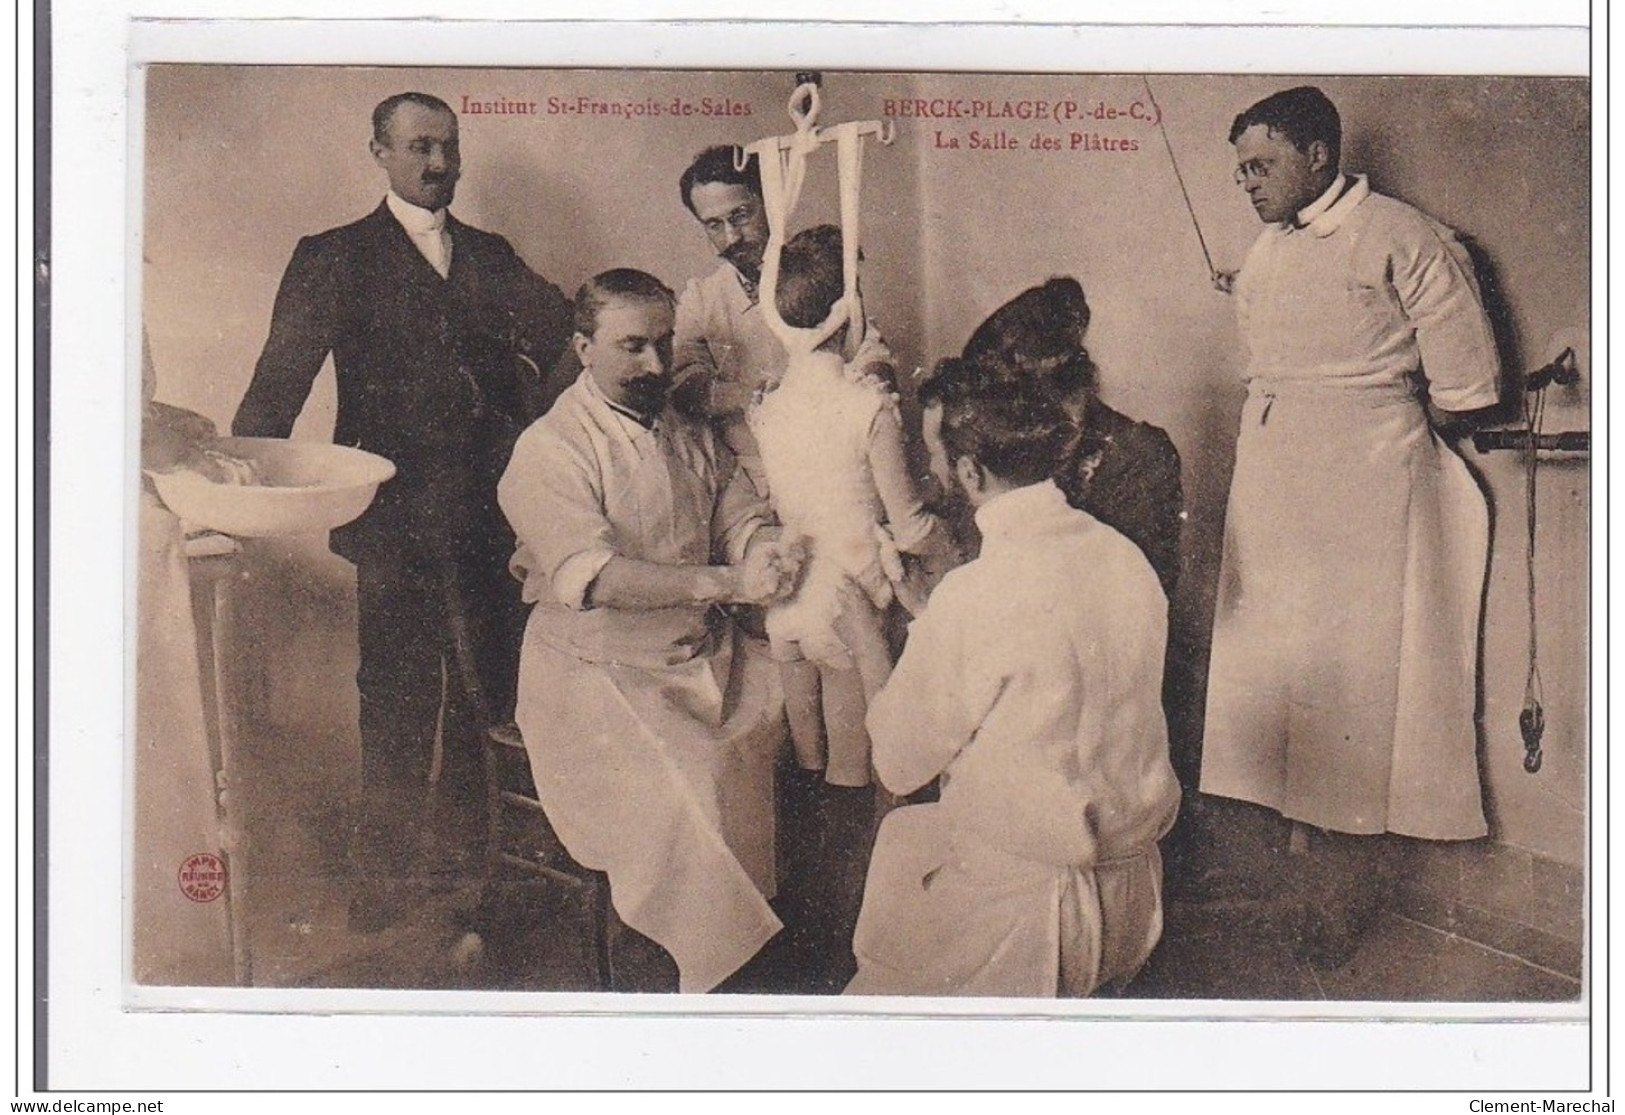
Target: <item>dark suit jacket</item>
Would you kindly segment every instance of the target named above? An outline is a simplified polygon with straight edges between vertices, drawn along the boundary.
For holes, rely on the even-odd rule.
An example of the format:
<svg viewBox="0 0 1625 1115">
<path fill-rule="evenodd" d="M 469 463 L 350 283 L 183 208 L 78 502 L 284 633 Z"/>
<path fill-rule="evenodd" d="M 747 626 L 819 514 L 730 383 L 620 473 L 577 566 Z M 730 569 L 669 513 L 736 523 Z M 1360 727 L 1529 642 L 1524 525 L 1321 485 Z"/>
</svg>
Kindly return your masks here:
<svg viewBox="0 0 1625 1115">
<path fill-rule="evenodd" d="M 446 217 L 453 246 L 449 278 L 441 278 L 384 203 L 360 221 L 300 240 L 285 274 L 274 305 L 269 337 L 231 428 L 239 436 L 287 437 L 329 352 L 335 357 L 338 403 L 334 441 L 387 456 L 399 470 L 361 519 L 333 533 L 334 549 L 354 562 L 413 546 L 431 553 L 511 546 L 511 536 L 495 501 L 495 488 L 518 433 L 539 414 L 540 375 L 554 364 L 570 335 L 570 307 L 560 290 L 531 272 L 505 239 Z"/>
</svg>

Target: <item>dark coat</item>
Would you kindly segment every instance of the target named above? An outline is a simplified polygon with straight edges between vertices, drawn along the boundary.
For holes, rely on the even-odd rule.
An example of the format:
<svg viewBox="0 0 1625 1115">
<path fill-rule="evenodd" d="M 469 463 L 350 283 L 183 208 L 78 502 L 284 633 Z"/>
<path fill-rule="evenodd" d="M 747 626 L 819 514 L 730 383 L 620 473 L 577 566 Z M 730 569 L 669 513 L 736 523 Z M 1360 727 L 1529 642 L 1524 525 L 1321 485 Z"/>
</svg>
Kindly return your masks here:
<svg viewBox="0 0 1625 1115">
<path fill-rule="evenodd" d="M 334 550 L 355 562 L 410 547 L 435 555 L 511 546 L 511 536 L 495 502 L 495 487 L 520 431 L 539 414 L 542 374 L 552 367 L 570 337 L 570 306 L 558 288 L 531 272 L 505 239 L 446 217 L 453 248 L 449 277 L 438 275 L 385 204 L 355 223 L 302 239 L 296 248 L 275 301 L 269 337 L 231 428 L 239 436 L 287 437 L 329 352 L 335 361 L 338 402 L 334 441 L 388 457 L 399 470 L 360 519 L 334 532 Z"/>
<path fill-rule="evenodd" d="M 1163 429 L 1124 416 L 1096 399 L 1091 401 L 1085 415 L 1084 428 L 1076 459 L 1056 478 L 1071 505 L 1085 511 L 1134 542 L 1145 555 L 1170 599 L 1181 571 L 1180 540 L 1184 516 L 1180 454 Z"/>
</svg>

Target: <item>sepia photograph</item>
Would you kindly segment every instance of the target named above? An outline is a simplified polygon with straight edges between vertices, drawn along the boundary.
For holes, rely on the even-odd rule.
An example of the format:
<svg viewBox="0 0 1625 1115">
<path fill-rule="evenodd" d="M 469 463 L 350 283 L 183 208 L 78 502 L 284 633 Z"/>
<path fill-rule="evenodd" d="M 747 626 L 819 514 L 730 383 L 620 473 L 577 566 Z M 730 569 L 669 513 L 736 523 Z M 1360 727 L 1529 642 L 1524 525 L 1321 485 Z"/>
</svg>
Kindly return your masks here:
<svg viewBox="0 0 1625 1115">
<path fill-rule="evenodd" d="M 405 17 L 383 0 L 347 6 L 69 1 L 35 31 L 34 268 L 35 471 L 33 749 L 18 753 L 18 1093 L 71 1090 L 183 1112 L 208 1092 L 249 1108 L 384 1092 L 406 1110 L 462 1093 L 517 1107 L 539 1092 L 949 1090 L 1194 1095 L 1217 1109 L 1417 1110 L 1608 1094 L 1607 495 L 1605 12 L 1485 2 L 1468 27 L 1444 4 L 1149 6 L 1131 13 L 969 3 L 789 12 L 769 0 L 617 0 L 543 17 L 503 0 Z"/>
<path fill-rule="evenodd" d="M 139 1008 L 205 987 L 833 997 L 858 1012 L 920 1000 L 1090 999 L 1159 1003 L 1584 1004 L 1587 966 L 1591 395 L 1591 86 L 1585 77 L 389 67 L 157 63 L 132 83 L 132 352 L 139 352 L 138 476 L 126 995 Z"/>
</svg>

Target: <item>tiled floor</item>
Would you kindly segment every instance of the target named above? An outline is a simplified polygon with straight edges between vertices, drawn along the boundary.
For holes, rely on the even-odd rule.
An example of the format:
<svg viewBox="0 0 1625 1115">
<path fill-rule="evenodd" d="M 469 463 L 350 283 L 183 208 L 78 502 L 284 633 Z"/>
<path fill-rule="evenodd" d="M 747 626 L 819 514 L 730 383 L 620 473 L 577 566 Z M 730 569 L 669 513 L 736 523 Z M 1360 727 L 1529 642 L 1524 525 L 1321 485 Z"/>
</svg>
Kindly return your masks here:
<svg viewBox="0 0 1625 1115">
<path fill-rule="evenodd" d="M 288 987 L 464 988 L 540 991 L 594 991 L 593 926 L 579 893 L 541 881 L 507 881 L 493 886 L 475 878 L 426 894 L 409 918 L 378 934 L 349 933 L 344 858 L 346 780 L 332 778 L 333 747 L 280 747 L 273 740 L 252 748 L 236 778 L 252 841 L 247 912 L 255 984 Z M 1192 900 L 1174 877 L 1182 867 L 1171 859 L 1164 939 L 1140 975 L 1121 993 L 1126 998 L 1259 1001 L 1542 1002 L 1573 1000 L 1581 993 L 1578 981 L 1393 914 L 1384 915 L 1345 967 L 1325 972 L 1293 958 L 1281 899 L 1267 896 Z M 818 870 L 793 869 L 776 904 L 787 927 L 724 991 L 816 994 L 837 992 L 852 970 L 846 946 L 857 907 L 872 828 L 869 798 L 850 795 L 825 801 L 807 835 Z M 1214 844 L 1238 859 L 1279 854 L 1246 818 L 1213 811 Z M 644 944 L 617 935 L 617 977 L 623 987 L 651 990 L 670 979 Z"/>
</svg>

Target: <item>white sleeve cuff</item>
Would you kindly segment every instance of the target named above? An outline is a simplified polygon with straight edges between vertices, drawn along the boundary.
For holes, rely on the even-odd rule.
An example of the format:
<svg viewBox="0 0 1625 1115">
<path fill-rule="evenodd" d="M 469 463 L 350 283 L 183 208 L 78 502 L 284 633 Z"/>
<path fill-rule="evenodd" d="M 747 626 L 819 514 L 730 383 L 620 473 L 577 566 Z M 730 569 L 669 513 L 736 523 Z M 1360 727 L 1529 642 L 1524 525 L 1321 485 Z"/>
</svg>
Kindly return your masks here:
<svg viewBox="0 0 1625 1115">
<path fill-rule="evenodd" d="M 767 521 L 759 516 L 746 522 L 734 535 L 727 547 L 727 559 L 730 565 L 736 565 L 742 562 L 751 542 L 759 531 L 768 525 Z"/>
<path fill-rule="evenodd" d="M 1428 382 L 1429 397 L 1434 406 L 1446 411 L 1459 412 L 1471 411 L 1495 405 L 1501 400 L 1498 386 L 1493 379 L 1464 388 L 1439 385 Z"/>
<path fill-rule="evenodd" d="M 613 551 L 606 549 L 595 549 L 578 552 L 565 559 L 554 572 L 552 579 L 552 588 L 559 601 L 573 610 L 584 610 L 588 607 L 587 594 L 593 583 L 606 565 L 615 555 Z"/>
</svg>

